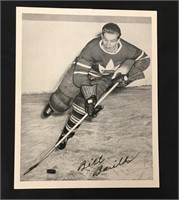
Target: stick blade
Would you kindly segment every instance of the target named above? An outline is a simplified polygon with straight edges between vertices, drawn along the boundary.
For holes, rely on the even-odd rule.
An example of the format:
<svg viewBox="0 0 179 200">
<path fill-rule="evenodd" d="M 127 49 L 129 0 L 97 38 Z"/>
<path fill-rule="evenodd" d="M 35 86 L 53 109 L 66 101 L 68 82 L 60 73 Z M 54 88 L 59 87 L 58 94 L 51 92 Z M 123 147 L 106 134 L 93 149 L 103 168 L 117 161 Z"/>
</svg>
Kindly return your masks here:
<svg viewBox="0 0 179 200">
<path fill-rule="evenodd" d="M 39 165 L 39 162 L 37 163 L 28 169 L 23 173 L 23 177 L 25 175 L 35 168 Z"/>
</svg>

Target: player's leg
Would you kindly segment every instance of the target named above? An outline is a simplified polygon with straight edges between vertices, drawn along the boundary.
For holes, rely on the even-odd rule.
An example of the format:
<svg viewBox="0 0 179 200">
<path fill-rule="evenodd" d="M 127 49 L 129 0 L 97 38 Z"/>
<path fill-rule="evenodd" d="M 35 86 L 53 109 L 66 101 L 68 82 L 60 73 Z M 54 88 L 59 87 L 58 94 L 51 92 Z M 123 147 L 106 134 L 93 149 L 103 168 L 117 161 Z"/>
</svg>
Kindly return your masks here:
<svg viewBox="0 0 179 200">
<path fill-rule="evenodd" d="M 71 66 L 67 71 L 60 84 L 56 91 L 50 96 L 49 102 L 45 107 L 43 113 L 43 117 L 47 117 L 54 113 L 54 111 L 59 112 L 63 112 L 67 110 L 71 105 L 73 100 L 80 91 L 80 88 L 76 87 L 73 81 L 73 76 L 74 66 Z"/>
<path fill-rule="evenodd" d="M 72 103 L 73 108 L 72 112 L 62 132 L 62 133 L 59 138 L 57 142 L 61 140 L 75 125 L 79 122 L 86 113 L 85 114 L 84 103 L 84 97 L 83 99 L 81 92 L 74 100 L 73 105 Z M 79 128 L 80 124 L 79 124 L 63 141 L 59 144 L 57 148 L 61 150 L 65 148 L 68 140 L 69 139 L 74 136 L 75 133 L 78 128 Z"/>
<path fill-rule="evenodd" d="M 82 93 L 79 93 L 74 100 L 72 104 L 73 108 L 73 110 L 69 119 L 62 132 L 62 133 L 59 138 L 57 142 L 61 140 L 68 132 L 69 131 L 79 122 L 86 113 L 85 110 L 85 100 Z M 106 78 L 104 79 L 102 79 L 97 82 L 97 99 L 99 99 L 102 95 L 102 94 L 106 92 L 106 91 L 109 87 L 111 83 L 111 81 L 110 80 L 106 80 Z M 59 144 L 57 148 L 61 150 L 65 148 L 67 143 L 68 139 L 74 136 L 75 132 L 76 132 L 80 125 L 76 127 L 76 129 Z M 98 112 L 103 109 L 103 106 L 98 105 L 95 111 L 94 116 L 96 117 Z"/>
<path fill-rule="evenodd" d="M 71 105 L 72 101 L 72 98 L 71 98 L 67 96 L 58 88 L 51 96 L 49 102 L 44 109 L 43 114 L 44 117 L 49 117 L 52 113 L 57 112 L 63 112 L 67 110 Z"/>
</svg>

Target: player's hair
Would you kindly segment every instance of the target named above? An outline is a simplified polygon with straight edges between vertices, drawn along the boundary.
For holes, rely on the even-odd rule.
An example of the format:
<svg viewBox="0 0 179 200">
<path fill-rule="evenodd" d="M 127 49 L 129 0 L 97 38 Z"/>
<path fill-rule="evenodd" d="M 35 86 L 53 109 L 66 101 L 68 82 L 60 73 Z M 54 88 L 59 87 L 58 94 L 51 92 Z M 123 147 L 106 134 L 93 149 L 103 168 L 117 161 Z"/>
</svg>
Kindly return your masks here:
<svg viewBox="0 0 179 200">
<path fill-rule="evenodd" d="M 115 33 L 119 34 L 118 39 L 119 39 L 121 35 L 121 31 L 118 25 L 113 23 L 108 23 L 104 25 L 102 29 L 102 33 L 104 36 L 104 33 L 110 33 L 117 34 Z"/>
</svg>

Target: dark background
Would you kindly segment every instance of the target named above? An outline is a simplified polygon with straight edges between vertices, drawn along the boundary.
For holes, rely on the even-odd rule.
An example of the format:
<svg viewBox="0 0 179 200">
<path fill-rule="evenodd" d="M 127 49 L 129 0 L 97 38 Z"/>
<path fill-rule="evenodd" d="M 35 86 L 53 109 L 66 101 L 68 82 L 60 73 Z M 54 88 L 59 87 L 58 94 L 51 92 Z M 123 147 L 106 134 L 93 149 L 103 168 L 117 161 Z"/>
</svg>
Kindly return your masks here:
<svg viewBox="0 0 179 200">
<path fill-rule="evenodd" d="M 10 2 L 1 2 L 1 81 L 1 125 L 1 172 L 1 199 L 51 199 L 82 198 L 119 199 L 178 199 L 178 1 L 106 1 L 102 2 L 94 1 L 89 2 L 85 1 L 74 1 L 70 2 L 48 1 L 29 1 L 23 2 L 14 1 Z M 14 153 L 15 101 L 15 34 L 16 6 L 41 7 L 78 8 L 111 9 L 146 10 L 154 10 L 158 11 L 158 66 L 159 82 L 158 86 L 159 94 L 159 141 L 160 163 L 160 188 L 130 189 L 126 188 L 122 189 L 59 189 L 13 190 L 14 164 Z"/>
</svg>

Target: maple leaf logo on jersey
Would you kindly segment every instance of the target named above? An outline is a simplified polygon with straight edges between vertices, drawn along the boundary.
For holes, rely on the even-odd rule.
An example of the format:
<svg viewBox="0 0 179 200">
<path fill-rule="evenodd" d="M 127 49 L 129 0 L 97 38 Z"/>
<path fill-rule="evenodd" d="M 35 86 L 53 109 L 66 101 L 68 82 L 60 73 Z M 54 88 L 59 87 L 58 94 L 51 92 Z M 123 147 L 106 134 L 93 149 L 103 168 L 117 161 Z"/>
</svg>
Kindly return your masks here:
<svg viewBox="0 0 179 200">
<path fill-rule="evenodd" d="M 115 72 L 118 68 L 120 65 L 115 66 L 113 61 L 114 60 L 110 59 L 107 65 L 105 66 L 107 67 L 103 67 L 103 66 L 99 64 L 99 70 L 102 75 L 108 75 Z"/>
</svg>

